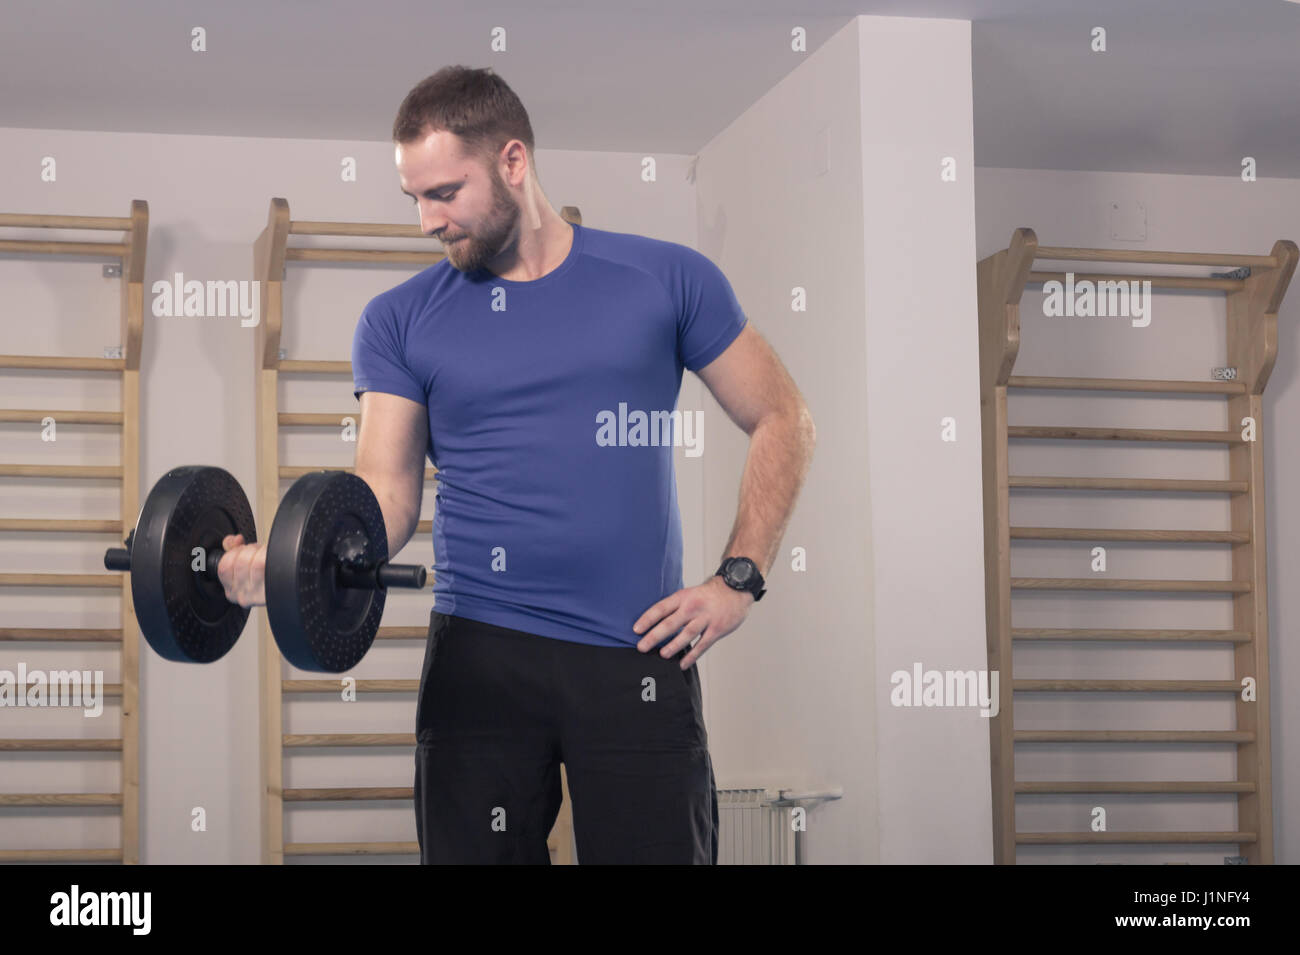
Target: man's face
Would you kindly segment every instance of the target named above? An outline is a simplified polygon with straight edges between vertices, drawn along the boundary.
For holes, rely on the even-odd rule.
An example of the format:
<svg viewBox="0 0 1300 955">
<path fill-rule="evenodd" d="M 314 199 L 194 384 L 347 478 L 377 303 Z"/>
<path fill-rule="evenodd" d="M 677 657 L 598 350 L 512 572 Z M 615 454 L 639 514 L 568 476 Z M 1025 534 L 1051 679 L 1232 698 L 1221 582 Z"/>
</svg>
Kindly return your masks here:
<svg viewBox="0 0 1300 955">
<path fill-rule="evenodd" d="M 520 215 L 519 205 L 493 164 L 489 169 L 482 161 L 464 154 L 459 137 L 448 131 L 429 132 L 421 141 L 396 145 L 396 163 L 402 191 L 416 198 L 422 232 L 440 237 L 450 264 L 465 274 L 486 267 L 514 242 Z"/>
</svg>

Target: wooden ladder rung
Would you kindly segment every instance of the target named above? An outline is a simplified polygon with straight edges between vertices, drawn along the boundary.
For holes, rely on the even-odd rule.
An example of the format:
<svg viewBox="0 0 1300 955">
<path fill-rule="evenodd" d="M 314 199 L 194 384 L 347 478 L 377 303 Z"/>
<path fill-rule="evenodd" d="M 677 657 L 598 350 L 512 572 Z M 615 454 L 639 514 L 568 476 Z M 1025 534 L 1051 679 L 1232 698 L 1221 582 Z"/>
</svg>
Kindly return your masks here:
<svg viewBox="0 0 1300 955">
<path fill-rule="evenodd" d="M 284 255 L 285 261 L 322 262 L 347 262 L 389 264 L 436 264 L 447 256 L 441 251 L 390 250 L 378 249 L 285 247 Z"/>
<path fill-rule="evenodd" d="M 420 681 L 415 679 L 357 679 L 355 683 L 355 689 L 360 692 L 414 692 L 418 691 Z M 338 693 L 343 687 L 339 680 L 284 680 L 281 685 L 283 693 Z"/>
<path fill-rule="evenodd" d="M 55 410 L 44 411 L 29 409 L 0 409 L 0 423 L 42 423 L 46 417 L 53 418 L 59 424 L 108 424 L 121 426 L 122 422 L 122 412 L 107 411 Z"/>
<path fill-rule="evenodd" d="M 121 793 L 0 793 L 0 806 L 119 806 L 123 803 Z"/>
<path fill-rule="evenodd" d="M 44 254 L 53 255 L 75 255 L 114 258 L 125 258 L 130 250 L 130 244 L 121 242 L 95 242 L 56 240 L 36 240 L 4 239 L 0 242 L 0 252 Z"/>
<path fill-rule="evenodd" d="M 0 213 L 0 227 L 25 228 L 79 229 L 88 230 L 129 231 L 133 228 L 133 220 L 129 217 L 113 217 L 28 213 Z"/>
<path fill-rule="evenodd" d="M 1192 276 L 1179 276 L 1151 273 L 1089 273 L 1074 272 L 1073 282 L 1112 283 L 1127 283 L 1149 281 L 1153 288 L 1172 288 L 1214 290 L 1231 292 L 1246 288 L 1244 279 Z M 1036 284 L 1055 281 L 1064 283 L 1068 281 L 1066 272 L 1033 270 L 1027 274 L 1026 284 Z"/>
<path fill-rule="evenodd" d="M 74 862 L 123 862 L 123 853 L 121 848 L 91 848 L 73 849 L 42 849 L 0 850 L 0 863 L 31 862 L 69 863 Z"/>
<path fill-rule="evenodd" d="M 285 856 L 359 855 L 393 855 L 418 854 L 420 850 L 418 842 L 347 842 L 325 843 L 303 843 L 285 843 L 283 849 Z"/>
<path fill-rule="evenodd" d="M 428 626 L 393 626 L 391 627 L 380 627 L 376 634 L 376 639 L 401 640 L 415 639 L 426 640 L 428 635 Z"/>
<path fill-rule="evenodd" d="M 1252 639 L 1248 631 L 1226 630 L 1125 629 L 1065 628 L 1012 628 L 1011 633 L 1012 640 L 1048 640 L 1123 641 L 1127 642 L 1144 641 L 1170 641 L 1248 643 Z"/>
<path fill-rule="evenodd" d="M 282 734 L 282 746 L 286 748 L 323 747 L 386 747 L 391 746 L 414 747 L 416 743 L 415 733 L 334 733 L 330 734 Z"/>
<path fill-rule="evenodd" d="M 1013 488 L 1085 490 L 1152 491 L 1231 493 L 1236 494 L 1249 492 L 1249 482 L 1244 480 L 1151 479 L 1137 478 L 1031 476 L 1009 476 L 1008 487 Z"/>
<path fill-rule="evenodd" d="M 1012 681 L 1014 691 L 1043 692 L 1180 692 L 1186 693 L 1201 692 L 1218 692 L 1237 693 L 1241 691 L 1241 684 L 1233 680 L 1158 680 L 1138 679 L 1128 680 L 1016 679 Z"/>
<path fill-rule="evenodd" d="M 1223 266 L 1269 268 L 1279 266 L 1277 256 L 1235 253 L 1209 253 L 1132 249 L 1113 249 L 1074 247 L 1037 246 L 1032 253 L 1033 260 L 1082 261 L 1099 261 L 1128 263 L 1169 264 L 1204 266 Z"/>
<path fill-rule="evenodd" d="M 0 355 L 0 368 L 11 368 L 82 371 L 123 371 L 125 367 L 125 359 L 101 358 L 86 356 L 12 355 Z"/>
<path fill-rule="evenodd" d="M 287 802 L 353 801 L 362 800 L 414 800 L 413 787 L 346 787 L 344 788 L 304 788 L 284 789 L 282 798 Z"/>
<path fill-rule="evenodd" d="M 383 223 L 367 223 L 307 220 L 291 220 L 288 225 L 288 234 L 303 235 L 359 236 L 424 239 L 429 241 L 432 237 L 425 233 L 416 225 L 406 225 Z"/>
<path fill-rule="evenodd" d="M 1248 543 L 1250 538 L 1249 532 L 1241 531 L 1150 529 L 1135 529 L 1011 526 L 1010 538 L 1052 540 L 1094 540 L 1175 543 Z"/>
<path fill-rule="evenodd" d="M 1245 394 L 1245 383 L 1238 381 L 1204 381 L 1104 378 L 1035 376 L 1013 376 L 1008 377 L 1007 387 L 1011 388 L 1120 391 L 1129 392 L 1150 392 L 1192 394 Z"/>
<path fill-rule="evenodd" d="M 278 370 L 283 373 L 312 374 L 344 374 L 351 375 L 351 365 L 350 361 L 283 359 L 278 362 Z"/>
<path fill-rule="evenodd" d="M 1252 586 L 1249 581 L 1120 579 L 1098 578 L 1021 578 L 1013 577 L 1010 582 L 1011 590 L 1065 590 L 1171 592 L 1246 593 L 1251 592 Z"/>
<path fill-rule="evenodd" d="M 122 466 L 66 465 L 4 464 L 0 464 L 0 477 L 43 477 L 109 479 L 122 480 Z"/>
<path fill-rule="evenodd" d="M 1018 781 L 1014 784 L 1016 793 L 1040 795 L 1045 794 L 1098 793 L 1129 794 L 1197 794 L 1220 793 L 1251 793 L 1256 791 L 1256 784 L 1248 781 L 1115 781 L 1111 782 L 1093 781 Z"/>
<path fill-rule="evenodd" d="M 102 696 L 105 698 L 117 698 L 122 696 L 122 685 L 119 683 L 104 683 L 102 686 Z M 47 686 L 46 691 L 47 697 L 54 693 L 61 692 L 60 688 L 51 689 Z M 38 707 L 32 706 L 31 709 L 42 709 L 50 707 Z M 1 745 L 4 742 L 15 742 L 12 740 L 7 741 L 0 741 Z M 29 747 L 38 751 L 40 747 Z M 0 745 L 0 751 L 7 747 Z M 85 693 L 84 689 L 82 695 L 84 700 Z M 80 672 L 75 669 L 70 672 Z M 16 747 L 20 749 L 28 747 Z"/>
<path fill-rule="evenodd" d="M 1020 730 L 1013 733 L 1013 741 L 1017 743 L 1085 743 L 1223 743 L 1235 744 L 1255 742 L 1255 732 L 1245 730 Z"/>
<path fill-rule="evenodd" d="M 1240 444 L 1244 442 L 1239 431 L 1211 431 L 1207 430 L 1053 426 L 1007 426 L 1007 437 L 1013 439 L 1067 439 L 1158 442 L 1207 443 Z"/>
<path fill-rule="evenodd" d="M 113 533 L 120 534 L 122 530 L 122 520 L 80 519 L 12 518 L 0 518 L 0 531 L 82 532 L 91 533 Z"/>
<path fill-rule="evenodd" d="M 5 573 L 0 573 L 0 585 L 19 586 L 56 587 L 121 588 L 124 577 L 120 574 Z"/>
<path fill-rule="evenodd" d="M 62 628 L 0 628 L 0 641 L 65 642 L 122 642 L 122 629 Z"/>
<path fill-rule="evenodd" d="M 1023 845 L 1074 845 L 1097 844 L 1250 844 L 1256 841 L 1256 832 L 1199 831 L 1163 832 L 1090 832 L 1068 833 L 1046 832 L 1019 832 L 1015 833 L 1015 843 Z"/>
<path fill-rule="evenodd" d="M 122 750 L 122 738 L 48 738 L 44 739 L 22 738 L 0 738 L 0 752 L 85 752 L 118 751 Z"/>
<path fill-rule="evenodd" d="M 360 410 L 352 412 L 341 412 L 337 414 L 321 413 L 281 412 L 277 414 L 279 427 L 318 426 L 339 427 L 345 418 L 351 418 L 358 422 L 361 418 Z"/>
</svg>

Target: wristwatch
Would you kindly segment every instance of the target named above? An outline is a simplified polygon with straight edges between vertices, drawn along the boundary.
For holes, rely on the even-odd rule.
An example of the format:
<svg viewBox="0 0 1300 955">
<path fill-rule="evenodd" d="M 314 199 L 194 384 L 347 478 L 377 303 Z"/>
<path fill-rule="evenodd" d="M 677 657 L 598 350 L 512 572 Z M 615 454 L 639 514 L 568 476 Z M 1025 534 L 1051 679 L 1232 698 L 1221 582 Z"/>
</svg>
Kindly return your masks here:
<svg viewBox="0 0 1300 955">
<path fill-rule="evenodd" d="M 766 591 L 764 584 L 764 579 L 753 561 L 745 557 L 731 557 L 724 559 L 714 576 L 721 576 L 726 584 L 733 589 L 750 592 L 756 601 L 761 600 Z"/>
</svg>

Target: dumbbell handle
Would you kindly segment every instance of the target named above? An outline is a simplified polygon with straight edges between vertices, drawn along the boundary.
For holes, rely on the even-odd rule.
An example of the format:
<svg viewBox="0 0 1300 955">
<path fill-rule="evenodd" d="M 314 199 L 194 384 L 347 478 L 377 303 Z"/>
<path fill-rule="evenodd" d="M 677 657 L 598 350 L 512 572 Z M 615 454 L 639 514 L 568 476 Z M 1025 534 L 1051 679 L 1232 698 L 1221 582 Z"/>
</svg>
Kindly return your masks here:
<svg viewBox="0 0 1300 955">
<path fill-rule="evenodd" d="M 105 568 L 109 570 L 129 572 L 131 568 L 131 548 L 134 542 L 135 528 L 132 528 L 124 542 L 125 546 L 121 548 L 111 548 L 106 551 L 104 561 Z"/>
<path fill-rule="evenodd" d="M 344 535 L 335 542 L 334 555 L 336 562 L 336 581 L 339 586 L 358 589 L 385 589 L 393 587 L 416 589 L 424 589 L 428 574 L 422 565 L 392 564 L 385 559 L 375 564 L 366 559 L 368 543 L 363 535 L 354 531 Z"/>
<path fill-rule="evenodd" d="M 427 581 L 427 572 L 425 567 L 421 565 L 395 564 L 384 562 L 377 570 L 377 579 L 382 587 L 391 588 L 423 589 Z"/>
<path fill-rule="evenodd" d="M 354 566 L 342 561 L 337 566 L 337 579 L 340 586 L 359 589 L 379 589 L 396 588 L 424 589 L 427 579 L 427 570 L 421 565 L 395 564 L 384 561 L 376 566 Z"/>
<path fill-rule="evenodd" d="M 134 528 L 124 543 L 128 546 L 121 548 L 111 548 L 106 551 L 104 561 L 105 568 L 109 570 L 131 572 L 131 553 L 130 549 L 134 534 Z M 219 580 L 218 573 L 218 565 L 225 552 L 221 549 L 207 549 L 205 555 L 205 562 L 203 575 L 214 581 Z"/>
</svg>

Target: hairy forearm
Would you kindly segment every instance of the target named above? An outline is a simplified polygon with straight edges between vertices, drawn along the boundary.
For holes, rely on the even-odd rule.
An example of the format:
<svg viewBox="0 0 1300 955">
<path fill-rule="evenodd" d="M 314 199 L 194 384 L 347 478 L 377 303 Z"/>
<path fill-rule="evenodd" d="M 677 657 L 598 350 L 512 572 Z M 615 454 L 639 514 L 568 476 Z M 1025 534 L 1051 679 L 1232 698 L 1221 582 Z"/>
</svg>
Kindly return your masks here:
<svg viewBox="0 0 1300 955">
<path fill-rule="evenodd" d="M 754 561 L 765 578 L 773 564 L 799 492 L 807 475 L 816 441 L 815 426 L 806 406 L 797 413 L 767 416 L 752 431 L 740 488 L 738 512 L 722 558 L 744 555 Z"/>
</svg>

